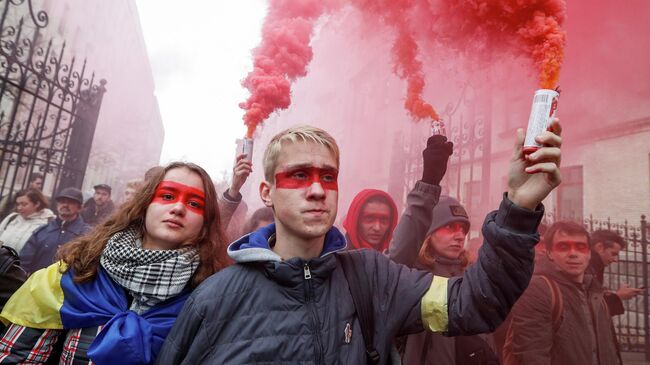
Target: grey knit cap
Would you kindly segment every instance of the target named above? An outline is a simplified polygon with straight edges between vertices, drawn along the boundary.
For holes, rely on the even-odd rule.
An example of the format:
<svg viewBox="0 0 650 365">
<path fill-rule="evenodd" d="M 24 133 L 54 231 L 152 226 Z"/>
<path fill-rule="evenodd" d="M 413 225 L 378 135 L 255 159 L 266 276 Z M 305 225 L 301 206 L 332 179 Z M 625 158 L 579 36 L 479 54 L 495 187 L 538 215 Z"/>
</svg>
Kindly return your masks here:
<svg viewBox="0 0 650 365">
<path fill-rule="evenodd" d="M 470 227 L 470 223 L 468 215 L 464 207 L 454 198 L 447 196 L 441 196 L 438 203 L 433 210 L 432 221 L 426 236 L 428 236 L 437 229 L 452 222 L 460 222 L 466 225 L 468 231 Z"/>
</svg>

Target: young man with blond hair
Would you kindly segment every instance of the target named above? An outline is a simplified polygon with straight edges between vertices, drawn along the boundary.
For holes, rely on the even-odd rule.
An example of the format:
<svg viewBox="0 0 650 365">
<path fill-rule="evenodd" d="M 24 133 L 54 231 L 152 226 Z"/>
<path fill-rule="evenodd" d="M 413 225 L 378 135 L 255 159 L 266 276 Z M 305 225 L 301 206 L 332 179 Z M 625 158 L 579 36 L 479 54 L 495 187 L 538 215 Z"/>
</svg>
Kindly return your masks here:
<svg viewBox="0 0 650 365">
<path fill-rule="evenodd" d="M 274 210 L 275 224 L 256 231 L 231 244 L 227 252 L 236 263 L 205 281 L 191 296 L 167 339 L 157 362 L 161 364 L 217 363 L 222 364 L 269 363 L 363 364 L 368 361 L 366 346 L 347 279 L 340 262 L 346 243 L 345 238 L 333 225 L 337 213 L 339 161 L 339 148 L 328 132 L 307 126 L 285 130 L 272 139 L 264 155 L 265 180 L 260 184 L 259 192 L 263 203 Z M 428 330 L 453 336 L 490 332 L 504 319 L 512 305 L 527 286 L 533 267 L 533 248 L 538 238 L 536 228 L 543 215 L 541 202 L 560 181 L 560 128 L 556 121 L 550 130 L 536 139 L 547 146 L 526 157 L 522 151 L 524 132 L 518 131 L 515 153 L 510 165 L 509 188 L 498 211 L 488 214 L 483 230 L 486 240 L 477 264 L 468 269 L 463 277 L 444 278 L 396 264 L 375 250 L 361 250 L 362 266 L 372 290 L 372 319 L 375 329 L 372 345 L 376 351 L 376 363 L 387 364 L 394 337 Z"/>
</svg>

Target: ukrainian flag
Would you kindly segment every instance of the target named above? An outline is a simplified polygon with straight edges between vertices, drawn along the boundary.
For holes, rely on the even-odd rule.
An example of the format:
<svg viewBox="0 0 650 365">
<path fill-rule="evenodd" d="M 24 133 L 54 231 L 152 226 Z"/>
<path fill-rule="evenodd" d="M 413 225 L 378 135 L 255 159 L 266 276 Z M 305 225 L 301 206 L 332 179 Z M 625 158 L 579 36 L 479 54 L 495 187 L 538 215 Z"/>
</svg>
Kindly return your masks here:
<svg viewBox="0 0 650 365">
<path fill-rule="evenodd" d="M 57 263 L 36 272 L 15 292 L 6 304 L 0 316 L 0 320 L 7 326 L 10 322 L 21 326 L 39 329 L 63 329 L 60 312 L 64 299 L 63 291 L 60 284 L 62 276 L 61 270 L 65 270 L 65 264 L 61 263 Z"/>
<path fill-rule="evenodd" d="M 149 364 L 153 363 L 165 339 L 189 295 L 187 291 L 156 306 L 140 314 L 129 310 L 129 299 L 124 289 L 112 280 L 102 268 L 98 268 L 98 274 L 94 280 L 83 284 L 74 283 L 72 270 L 67 270 L 64 263 L 56 263 L 33 274 L 25 283 L 8 301 L 0 315 L 0 319 L 8 326 L 9 322 L 22 326 L 39 329 L 58 329 L 63 330 L 103 326 L 101 331 L 90 346 L 88 356 L 95 364 Z"/>
</svg>

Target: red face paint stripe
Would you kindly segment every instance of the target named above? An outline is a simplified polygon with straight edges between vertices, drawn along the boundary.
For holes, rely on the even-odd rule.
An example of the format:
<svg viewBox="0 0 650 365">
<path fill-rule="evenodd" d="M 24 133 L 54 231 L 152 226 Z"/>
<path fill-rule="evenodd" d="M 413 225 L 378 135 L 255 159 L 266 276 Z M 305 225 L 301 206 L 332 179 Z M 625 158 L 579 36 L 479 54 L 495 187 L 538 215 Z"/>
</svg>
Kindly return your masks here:
<svg viewBox="0 0 650 365">
<path fill-rule="evenodd" d="M 338 186 L 337 181 L 338 173 L 336 170 L 327 168 L 326 169 L 314 167 L 308 167 L 304 168 L 299 168 L 286 171 L 280 172 L 275 175 L 276 188 L 289 189 L 301 189 L 310 187 L 313 183 L 319 183 L 324 190 L 338 190 Z"/>
<path fill-rule="evenodd" d="M 565 241 L 560 242 L 554 242 L 552 249 L 553 251 L 564 252 L 568 252 L 573 249 L 575 251 L 583 253 L 587 253 L 591 250 L 588 244 L 583 242 Z"/>
<path fill-rule="evenodd" d="M 362 221 L 367 223 L 379 221 L 380 222 L 389 222 L 390 218 L 390 215 L 386 214 L 366 214 L 361 217 Z"/>
<path fill-rule="evenodd" d="M 205 195 L 203 191 L 183 184 L 172 181 L 162 181 L 157 187 L 151 203 L 164 204 L 174 204 L 180 202 L 182 202 L 188 210 L 200 215 L 204 215 L 205 211 Z"/>
</svg>

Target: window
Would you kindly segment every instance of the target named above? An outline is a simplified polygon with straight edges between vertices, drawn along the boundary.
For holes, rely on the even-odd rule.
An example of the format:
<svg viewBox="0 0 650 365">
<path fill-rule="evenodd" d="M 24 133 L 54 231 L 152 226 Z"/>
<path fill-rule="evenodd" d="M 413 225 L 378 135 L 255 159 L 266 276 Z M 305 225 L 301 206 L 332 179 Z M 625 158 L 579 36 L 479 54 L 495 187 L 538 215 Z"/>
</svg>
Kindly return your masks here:
<svg viewBox="0 0 650 365">
<path fill-rule="evenodd" d="M 561 167 L 562 179 L 562 184 L 558 187 L 557 194 L 557 219 L 567 220 L 582 221 L 583 219 L 583 170 L 582 166 Z"/>
</svg>

